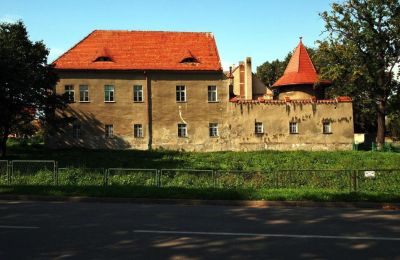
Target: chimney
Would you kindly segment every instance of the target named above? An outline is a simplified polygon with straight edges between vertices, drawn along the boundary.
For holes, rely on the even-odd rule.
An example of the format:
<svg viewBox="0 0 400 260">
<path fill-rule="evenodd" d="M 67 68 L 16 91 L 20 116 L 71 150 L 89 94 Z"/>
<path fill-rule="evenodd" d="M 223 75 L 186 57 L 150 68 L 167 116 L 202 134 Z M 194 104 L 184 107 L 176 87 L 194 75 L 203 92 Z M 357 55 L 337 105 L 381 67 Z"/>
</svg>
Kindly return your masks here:
<svg viewBox="0 0 400 260">
<path fill-rule="evenodd" d="M 244 95 L 246 100 L 251 100 L 252 98 L 252 70 L 251 61 L 251 57 L 247 57 L 245 60 L 244 69 Z"/>
</svg>

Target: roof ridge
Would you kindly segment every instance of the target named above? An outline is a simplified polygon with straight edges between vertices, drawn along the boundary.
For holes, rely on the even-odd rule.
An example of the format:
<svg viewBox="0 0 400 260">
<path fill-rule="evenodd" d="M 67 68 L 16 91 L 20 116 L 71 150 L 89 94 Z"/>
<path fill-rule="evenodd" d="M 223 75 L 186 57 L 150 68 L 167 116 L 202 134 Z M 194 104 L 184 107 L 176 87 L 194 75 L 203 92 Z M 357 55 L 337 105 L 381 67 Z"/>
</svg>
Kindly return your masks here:
<svg viewBox="0 0 400 260">
<path fill-rule="evenodd" d="M 212 32 L 207 32 L 203 31 L 201 32 L 183 31 L 178 31 L 160 30 L 127 30 L 103 29 L 96 29 L 92 32 L 150 32 L 155 33 L 153 32 L 166 33 L 181 33 L 200 34 L 208 34 L 213 37 L 214 37 Z"/>
</svg>

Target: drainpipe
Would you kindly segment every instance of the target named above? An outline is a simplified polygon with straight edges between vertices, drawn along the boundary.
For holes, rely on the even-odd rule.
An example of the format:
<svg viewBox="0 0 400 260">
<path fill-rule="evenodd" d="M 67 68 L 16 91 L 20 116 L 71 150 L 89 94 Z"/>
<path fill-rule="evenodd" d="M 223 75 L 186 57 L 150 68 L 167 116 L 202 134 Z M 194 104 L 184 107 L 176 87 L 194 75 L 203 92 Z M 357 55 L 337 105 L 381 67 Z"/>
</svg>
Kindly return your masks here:
<svg viewBox="0 0 400 260">
<path fill-rule="evenodd" d="M 147 72 L 145 70 L 144 73 L 146 81 L 147 99 L 147 111 L 148 129 L 148 150 L 151 150 L 152 148 L 152 137 L 153 139 L 152 132 L 152 99 L 151 84 L 151 80 Z"/>
</svg>

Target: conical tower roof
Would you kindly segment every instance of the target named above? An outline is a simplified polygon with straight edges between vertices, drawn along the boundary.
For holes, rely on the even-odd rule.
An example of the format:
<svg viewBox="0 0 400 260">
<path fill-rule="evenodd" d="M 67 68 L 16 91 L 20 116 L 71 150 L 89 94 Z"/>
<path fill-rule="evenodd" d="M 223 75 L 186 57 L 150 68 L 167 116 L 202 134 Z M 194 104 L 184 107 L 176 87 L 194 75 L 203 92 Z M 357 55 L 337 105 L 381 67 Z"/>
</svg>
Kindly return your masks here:
<svg viewBox="0 0 400 260">
<path fill-rule="evenodd" d="M 302 38 L 300 36 L 300 41 L 295 50 L 286 68 L 282 77 L 281 77 L 274 83 L 272 87 L 277 87 L 289 85 L 298 85 L 311 84 L 322 83 L 329 84 L 329 81 L 320 81 L 317 72 L 313 64 L 305 47 L 302 42 Z"/>
</svg>

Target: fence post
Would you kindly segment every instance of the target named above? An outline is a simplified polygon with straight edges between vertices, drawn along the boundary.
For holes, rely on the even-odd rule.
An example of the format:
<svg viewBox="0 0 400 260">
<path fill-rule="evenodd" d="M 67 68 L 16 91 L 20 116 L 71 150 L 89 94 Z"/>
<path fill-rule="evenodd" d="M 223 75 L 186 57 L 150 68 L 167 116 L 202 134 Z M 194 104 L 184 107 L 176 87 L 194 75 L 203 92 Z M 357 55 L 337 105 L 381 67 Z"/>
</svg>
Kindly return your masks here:
<svg viewBox="0 0 400 260">
<path fill-rule="evenodd" d="M 104 179 L 103 184 L 104 186 L 108 186 L 108 176 L 109 178 L 108 174 L 109 176 L 108 171 L 109 173 L 108 168 L 104 168 L 103 171 L 104 177 L 103 177 Z"/>
<path fill-rule="evenodd" d="M 11 161 L 7 161 L 6 174 L 7 172 L 7 184 L 10 185 L 11 185 Z"/>
<path fill-rule="evenodd" d="M 352 173 L 352 181 L 353 191 L 356 192 L 357 192 L 357 170 L 353 170 Z"/>
<path fill-rule="evenodd" d="M 53 172 L 54 183 L 57 187 L 58 183 L 58 179 L 57 181 L 58 177 L 58 162 L 56 161 L 55 160 Z"/>
<path fill-rule="evenodd" d="M 161 176 L 162 170 L 157 170 L 156 179 L 156 181 L 157 187 L 161 187 Z"/>
</svg>

